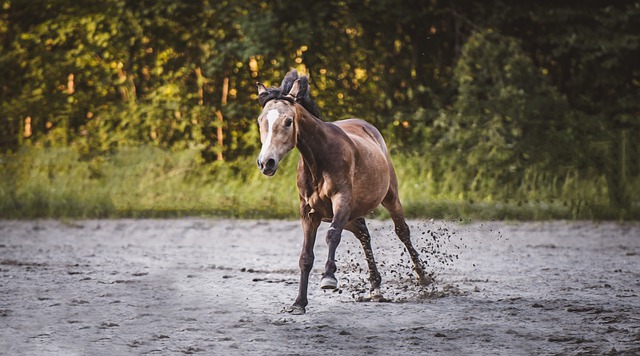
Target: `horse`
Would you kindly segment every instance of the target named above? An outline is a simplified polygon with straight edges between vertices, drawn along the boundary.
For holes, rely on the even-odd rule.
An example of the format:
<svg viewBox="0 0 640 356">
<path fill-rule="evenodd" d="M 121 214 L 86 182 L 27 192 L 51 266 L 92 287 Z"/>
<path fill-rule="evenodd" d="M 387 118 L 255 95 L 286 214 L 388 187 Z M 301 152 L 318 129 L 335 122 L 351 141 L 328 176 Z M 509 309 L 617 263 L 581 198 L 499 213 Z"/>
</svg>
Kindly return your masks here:
<svg viewBox="0 0 640 356">
<path fill-rule="evenodd" d="M 258 98 L 262 108 L 258 121 L 262 146 L 257 161 L 257 166 L 264 175 L 273 176 L 284 156 L 295 148 L 301 153 L 297 168 L 297 185 L 299 193 L 299 210 L 304 237 L 299 262 L 300 275 L 298 294 L 293 304 L 285 308 L 286 312 L 297 315 L 306 313 L 309 275 L 314 263 L 314 247 L 318 228 L 321 222 L 331 222 L 326 237 L 328 254 L 320 285 L 324 289 L 337 289 L 335 254 L 344 229 L 353 233 L 363 247 L 369 271 L 370 293 L 367 300 L 385 301 L 380 291 L 381 277 L 376 265 L 371 245 L 371 238 L 364 217 L 381 204 L 389 213 L 394 224 L 395 232 L 408 251 L 419 284 L 427 285 L 432 281 L 424 273 L 418 253 L 411 243 L 410 233 L 399 197 L 397 177 L 385 142 L 379 131 L 372 125 L 362 120 L 353 118 L 332 122 L 323 121 L 316 105 L 310 98 L 308 76 L 298 76 L 296 70 L 287 73 L 280 86 L 268 88 L 257 81 Z"/>
</svg>

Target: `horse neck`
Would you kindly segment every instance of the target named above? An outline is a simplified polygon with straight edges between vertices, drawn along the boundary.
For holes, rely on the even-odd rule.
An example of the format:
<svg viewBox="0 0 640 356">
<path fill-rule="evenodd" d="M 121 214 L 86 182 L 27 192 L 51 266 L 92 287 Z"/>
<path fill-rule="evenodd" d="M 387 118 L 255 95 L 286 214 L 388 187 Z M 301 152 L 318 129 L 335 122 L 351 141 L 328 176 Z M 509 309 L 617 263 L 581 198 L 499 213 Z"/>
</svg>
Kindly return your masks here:
<svg viewBox="0 0 640 356">
<path fill-rule="evenodd" d="M 300 105 L 296 104 L 297 145 L 296 145 L 301 155 L 306 168 L 313 173 L 317 171 L 325 159 L 325 155 L 329 134 L 327 123 L 315 117 Z"/>
</svg>

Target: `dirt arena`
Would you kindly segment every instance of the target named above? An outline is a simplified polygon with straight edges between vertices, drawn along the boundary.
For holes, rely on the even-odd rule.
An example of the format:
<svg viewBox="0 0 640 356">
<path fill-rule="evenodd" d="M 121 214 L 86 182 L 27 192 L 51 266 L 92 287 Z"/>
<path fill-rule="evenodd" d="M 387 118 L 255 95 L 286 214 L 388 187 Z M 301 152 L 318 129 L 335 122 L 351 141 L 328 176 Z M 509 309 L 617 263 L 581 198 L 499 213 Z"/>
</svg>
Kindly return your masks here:
<svg viewBox="0 0 640 356">
<path fill-rule="evenodd" d="M 410 221 L 414 243 L 436 281 L 431 287 L 417 287 L 413 281 L 409 259 L 395 235 L 390 221 L 369 221 L 374 250 L 383 279 L 383 295 L 392 301 L 384 303 L 362 302 L 368 289 L 366 263 L 358 241 L 346 231 L 337 254 L 339 289 L 331 293 L 318 287 L 326 256 L 323 225 L 317 241 L 315 267 L 310 280 L 309 304 L 306 315 L 294 316 L 280 312 L 296 298 L 298 275 L 298 256 L 301 246 L 301 229 L 298 221 L 186 219 L 164 220 L 0 221 L 0 355 L 106 355 L 147 354 L 260 355 L 345 355 L 492 354 L 525 355 L 558 354 L 640 355 L 640 223 L 549 222 L 533 223 Z"/>
</svg>

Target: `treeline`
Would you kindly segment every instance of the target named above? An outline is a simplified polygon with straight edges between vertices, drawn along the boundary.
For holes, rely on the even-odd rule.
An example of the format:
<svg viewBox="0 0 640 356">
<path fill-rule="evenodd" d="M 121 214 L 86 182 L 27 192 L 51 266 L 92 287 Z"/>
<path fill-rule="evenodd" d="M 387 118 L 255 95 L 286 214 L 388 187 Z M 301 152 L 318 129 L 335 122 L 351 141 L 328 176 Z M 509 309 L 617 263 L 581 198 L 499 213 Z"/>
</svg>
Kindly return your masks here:
<svg viewBox="0 0 640 356">
<path fill-rule="evenodd" d="M 255 120 L 260 108 L 256 99 L 255 81 L 276 85 L 292 67 L 310 75 L 313 95 L 326 120 L 358 116 L 380 127 L 394 151 L 421 158 L 431 180 L 444 182 L 435 189 L 456 193 L 462 199 L 508 199 L 514 192 L 557 191 L 577 182 L 603 182 L 601 187 L 580 197 L 588 202 L 590 194 L 607 194 L 610 206 L 624 215 L 639 207 L 640 197 L 640 2 L 568 1 L 519 2 L 503 0 L 480 2 L 465 0 L 441 1 L 319 1 L 313 2 L 267 1 L 148 1 L 128 0 L 84 1 L 80 0 L 22 1 L 1 0 L 0 21 L 0 151 L 17 152 L 22 146 L 73 147 L 88 161 L 125 147 L 150 145 L 169 150 L 200 149 L 199 162 L 231 161 L 256 153 L 259 141 Z"/>
</svg>

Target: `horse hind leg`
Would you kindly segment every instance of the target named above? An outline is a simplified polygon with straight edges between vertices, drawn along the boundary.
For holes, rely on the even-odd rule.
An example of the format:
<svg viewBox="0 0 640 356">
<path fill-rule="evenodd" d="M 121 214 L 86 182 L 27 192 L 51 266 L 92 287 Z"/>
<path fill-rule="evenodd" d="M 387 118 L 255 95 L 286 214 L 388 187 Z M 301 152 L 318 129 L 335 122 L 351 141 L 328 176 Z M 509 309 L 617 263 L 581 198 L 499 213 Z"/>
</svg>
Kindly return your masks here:
<svg viewBox="0 0 640 356">
<path fill-rule="evenodd" d="M 371 245 L 371 238 L 364 218 L 359 218 L 348 223 L 345 227 L 345 229 L 353 233 L 357 239 L 361 242 L 365 255 L 366 260 L 368 265 L 370 286 L 370 295 L 368 299 L 372 301 L 385 301 L 385 300 L 380 291 L 381 280 L 381 276 L 377 268 Z"/>
<path fill-rule="evenodd" d="M 392 218 L 394 221 L 396 234 L 405 246 L 409 254 L 413 264 L 413 269 L 416 275 L 418 283 L 423 286 L 429 285 L 433 282 L 431 277 L 426 275 L 422 266 L 419 255 L 416 249 L 414 248 L 410 239 L 410 231 L 405 221 L 404 217 L 400 218 Z"/>
<path fill-rule="evenodd" d="M 405 219 L 402 206 L 396 194 L 395 195 L 391 190 L 382 204 L 389 212 L 394 223 L 395 227 L 395 232 L 409 253 L 413 265 L 413 269 L 419 284 L 425 286 L 430 285 L 433 281 L 430 276 L 426 275 L 422 266 L 418 252 L 413 246 L 410 237 L 410 231 Z"/>
</svg>

